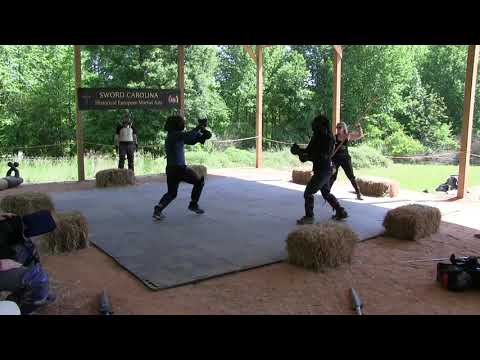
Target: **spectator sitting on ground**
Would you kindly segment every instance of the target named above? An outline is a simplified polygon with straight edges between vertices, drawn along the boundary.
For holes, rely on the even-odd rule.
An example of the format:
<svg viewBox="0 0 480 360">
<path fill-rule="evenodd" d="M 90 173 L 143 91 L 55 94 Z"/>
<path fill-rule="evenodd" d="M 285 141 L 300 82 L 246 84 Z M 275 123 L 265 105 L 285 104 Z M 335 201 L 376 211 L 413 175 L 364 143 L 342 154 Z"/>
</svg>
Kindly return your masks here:
<svg viewBox="0 0 480 360">
<path fill-rule="evenodd" d="M 10 292 L 10 295 L 5 300 L 11 301 L 17 304 L 22 314 L 32 314 L 41 307 L 55 300 L 55 295 L 49 292 L 49 279 L 48 275 L 42 267 L 40 263 L 40 258 L 35 245 L 30 239 L 25 237 L 25 228 L 22 218 L 14 214 L 8 213 L 0 213 L 0 291 Z"/>
</svg>

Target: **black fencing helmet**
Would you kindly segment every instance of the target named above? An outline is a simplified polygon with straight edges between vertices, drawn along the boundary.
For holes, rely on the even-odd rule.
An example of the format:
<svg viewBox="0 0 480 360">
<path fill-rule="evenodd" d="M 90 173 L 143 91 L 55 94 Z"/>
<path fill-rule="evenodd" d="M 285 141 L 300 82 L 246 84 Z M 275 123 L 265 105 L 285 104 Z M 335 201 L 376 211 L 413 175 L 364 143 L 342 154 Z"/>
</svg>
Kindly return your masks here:
<svg viewBox="0 0 480 360">
<path fill-rule="evenodd" d="M 182 116 L 176 115 L 167 118 L 164 128 L 164 130 L 168 132 L 171 131 L 183 131 L 185 128 L 185 122 Z"/>
<path fill-rule="evenodd" d="M 320 116 L 315 117 L 312 123 L 312 129 L 314 133 L 318 133 L 328 131 L 330 128 L 330 122 L 327 117 L 323 115 L 318 115 Z"/>
</svg>

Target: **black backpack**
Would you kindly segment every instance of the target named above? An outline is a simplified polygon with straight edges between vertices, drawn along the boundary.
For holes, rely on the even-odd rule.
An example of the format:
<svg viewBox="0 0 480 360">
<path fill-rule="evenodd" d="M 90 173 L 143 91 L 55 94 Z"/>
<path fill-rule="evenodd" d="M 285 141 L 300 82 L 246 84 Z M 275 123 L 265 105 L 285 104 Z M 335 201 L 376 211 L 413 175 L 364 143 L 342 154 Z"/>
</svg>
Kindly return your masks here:
<svg viewBox="0 0 480 360">
<path fill-rule="evenodd" d="M 450 258 L 450 264 L 446 263 L 437 263 L 437 275 L 436 280 L 444 287 L 451 291 L 463 291 L 472 288 L 480 288 L 480 270 L 479 257 L 469 256 L 471 257 L 456 258 L 453 253 Z"/>
</svg>

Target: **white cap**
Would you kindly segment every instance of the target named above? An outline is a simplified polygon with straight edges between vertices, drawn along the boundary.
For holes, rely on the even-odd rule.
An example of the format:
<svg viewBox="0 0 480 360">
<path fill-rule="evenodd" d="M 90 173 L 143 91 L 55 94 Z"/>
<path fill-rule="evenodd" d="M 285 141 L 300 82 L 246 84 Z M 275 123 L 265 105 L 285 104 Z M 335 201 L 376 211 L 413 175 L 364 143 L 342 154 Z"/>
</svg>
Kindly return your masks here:
<svg viewBox="0 0 480 360">
<path fill-rule="evenodd" d="M 0 315 L 21 315 L 21 312 L 17 304 L 11 301 L 0 301 Z"/>
</svg>

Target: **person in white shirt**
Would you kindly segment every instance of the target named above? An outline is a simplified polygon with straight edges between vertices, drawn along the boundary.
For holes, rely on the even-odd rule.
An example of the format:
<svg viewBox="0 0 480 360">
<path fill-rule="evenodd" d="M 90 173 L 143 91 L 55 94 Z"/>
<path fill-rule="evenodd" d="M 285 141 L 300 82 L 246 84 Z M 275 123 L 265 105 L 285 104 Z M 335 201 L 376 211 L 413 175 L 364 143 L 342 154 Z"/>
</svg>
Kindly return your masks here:
<svg viewBox="0 0 480 360">
<path fill-rule="evenodd" d="M 137 140 L 137 136 L 135 128 L 131 124 L 128 113 L 125 113 L 123 118 L 122 123 L 117 126 L 115 137 L 115 144 L 118 149 L 119 159 L 118 168 L 123 170 L 125 161 L 126 156 L 128 160 L 128 169 L 134 171 L 134 154 L 137 149 L 138 144 Z"/>
</svg>

